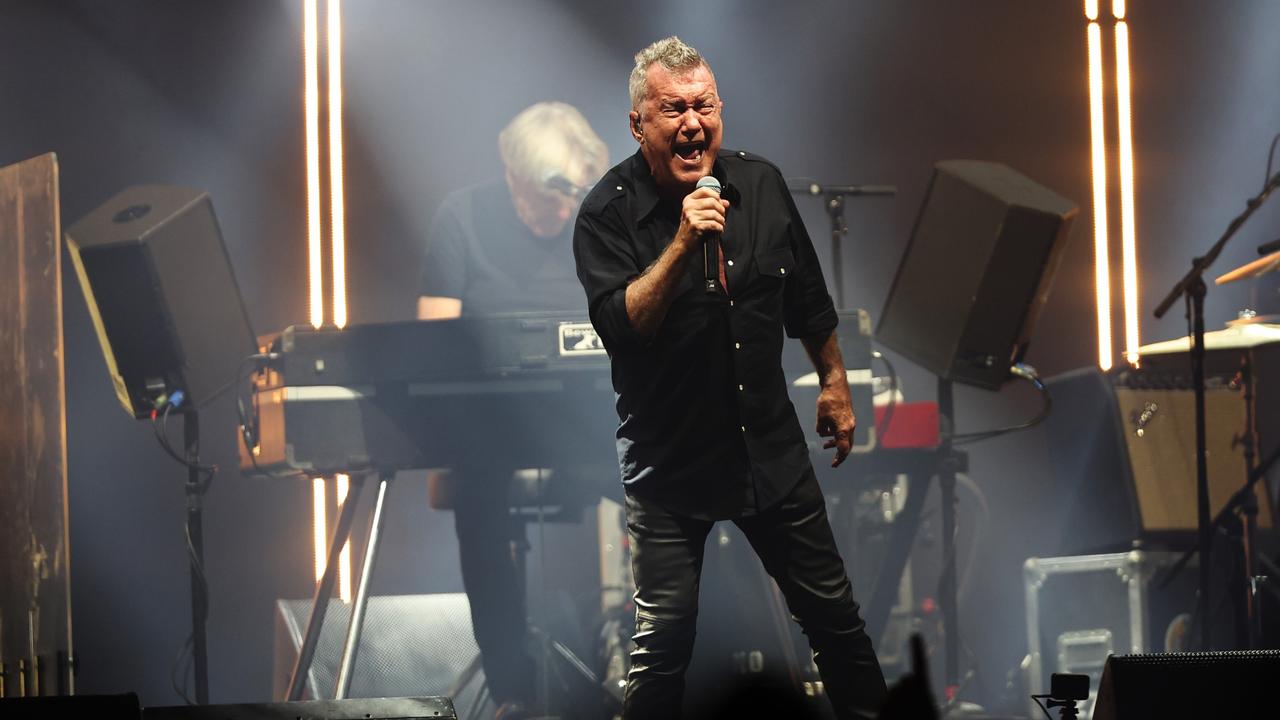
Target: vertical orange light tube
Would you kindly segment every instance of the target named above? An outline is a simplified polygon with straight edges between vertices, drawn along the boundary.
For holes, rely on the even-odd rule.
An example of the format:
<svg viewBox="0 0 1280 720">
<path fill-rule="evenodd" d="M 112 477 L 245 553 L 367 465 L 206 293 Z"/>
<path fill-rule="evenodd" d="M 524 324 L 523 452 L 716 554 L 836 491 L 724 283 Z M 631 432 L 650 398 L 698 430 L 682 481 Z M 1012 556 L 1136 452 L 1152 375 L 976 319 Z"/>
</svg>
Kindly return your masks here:
<svg viewBox="0 0 1280 720">
<path fill-rule="evenodd" d="M 1103 111 L 1103 89 L 1101 31 L 1097 22 L 1089 22 L 1088 30 L 1090 112 L 1095 250 L 1095 279 L 1098 351 L 1099 366 L 1104 370 L 1111 369 L 1113 358 L 1111 317 L 1110 274 L 1108 247 L 1108 226 L 1106 180 L 1106 158 Z M 1096 0 L 1092 9 L 1096 18 Z"/>
<path fill-rule="evenodd" d="M 350 540 L 348 539 L 340 553 L 339 560 L 339 595 L 344 603 L 350 603 L 352 598 L 351 571 L 351 553 Z M 349 486 L 349 477 L 344 474 L 337 474 L 336 479 L 337 504 L 340 509 L 347 499 Z"/>
<path fill-rule="evenodd" d="M 1139 345 L 1138 276 L 1137 267 L 1133 145 L 1132 136 L 1129 37 L 1127 23 L 1120 19 L 1115 27 L 1119 154 L 1121 213 L 1123 289 L 1125 317 L 1125 356 L 1130 364 L 1137 365 L 1139 360 L 1138 351 Z M 1121 18 L 1124 9 L 1122 0 L 1116 0 L 1117 16 Z"/>
<path fill-rule="evenodd" d="M 345 254 L 345 216 L 343 170 L 342 114 L 343 106 L 341 63 L 342 59 L 341 41 L 340 0 L 329 0 L 327 9 L 329 145 L 331 207 L 331 247 L 333 287 L 332 310 L 334 326 L 344 328 L 347 321 L 347 308 Z"/>
<path fill-rule="evenodd" d="M 307 181 L 308 254 L 309 262 L 309 307 L 310 321 L 314 328 L 319 328 L 324 320 L 321 242 L 319 114 L 317 0 L 303 0 L 304 20 L 304 100 L 306 147 Z"/>
<path fill-rule="evenodd" d="M 306 144 L 308 245 L 308 295 L 310 322 L 318 330 L 324 323 L 324 283 L 322 245 L 320 156 L 318 0 L 303 0 L 304 52 L 304 101 Z M 332 319 L 335 326 L 342 329 L 347 323 L 345 251 L 345 210 L 343 177 L 341 39 L 340 0 L 327 0 L 327 78 L 330 212 L 332 285 Z M 327 503 L 325 479 L 313 479 L 313 515 L 316 579 L 321 579 L 327 559 L 326 514 Z M 339 594 L 346 603 L 351 600 L 351 568 L 349 540 L 339 554 Z M 339 509 L 347 497 L 349 478 L 340 474 L 335 481 Z"/>
<path fill-rule="evenodd" d="M 313 536 L 315 578 L 318 583 L 323 575 L 327 559 L 327 543 L 326 510 L 327 503 L 326 492 L 326 484 L 324 478 L 313 478 Z"/>
</svg>

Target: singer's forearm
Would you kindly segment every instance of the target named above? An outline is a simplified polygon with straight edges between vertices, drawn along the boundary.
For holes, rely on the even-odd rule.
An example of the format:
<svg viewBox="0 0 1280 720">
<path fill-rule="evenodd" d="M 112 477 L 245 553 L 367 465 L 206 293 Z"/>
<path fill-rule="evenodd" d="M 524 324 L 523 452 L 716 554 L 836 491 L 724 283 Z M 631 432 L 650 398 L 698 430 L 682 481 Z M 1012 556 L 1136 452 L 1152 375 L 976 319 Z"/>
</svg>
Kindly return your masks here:
<svg viewBox="0 0 1280 720">
<path fill-rule="evenodd" d="M 637 335 L 646 343 L 655 336 L 677 294 L 681 279 L 687 273 L 692 253 L 685 249 L 686 244 L 676 239 L 666 249 L 652 265 L 626 287 L 625 302 L 628 319 Z"/>
<path fill-rule="evenodd" d="M 827 334 L 803 338 L 802 342 L 819 377 L 820 385 L 824 388 L 844 388 L 847 392 L 847 377 L 836 331 Z"/>
</svg>

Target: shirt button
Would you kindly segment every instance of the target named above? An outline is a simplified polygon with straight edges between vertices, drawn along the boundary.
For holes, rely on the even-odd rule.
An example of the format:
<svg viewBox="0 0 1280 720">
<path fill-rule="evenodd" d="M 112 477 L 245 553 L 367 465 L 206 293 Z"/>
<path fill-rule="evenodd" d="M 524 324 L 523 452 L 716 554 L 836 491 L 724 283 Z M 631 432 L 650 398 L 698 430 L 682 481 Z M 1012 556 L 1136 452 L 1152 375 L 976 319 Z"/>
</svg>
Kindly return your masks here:
<svg viewBox="0 0 1280 720">
<path fill-rule="evenodd" d="M 729 304 L 731 307 L 735 305 L 734 300 L 730 299 Z"/>
<path fill-rule="evenodd" d="M 741 343 L 736 341 L 734 345 L 735 349 L 740 349 L 741 347 Z"/>
<path fill-rule="evenodd" d="M 739 384 L 738 387 L 739 391 L 744 391 L 744 386 L 743 384 Z"/>
<path fill-rule="evenodd" d="M 744 158 L 746 157 L 746 153 L 742 151 L 740 151 L 737 153 L 740 158 Z"/>
<path fill-rule="evenodd" d="M 780 268 L 780 274 L 785 275 L 786 273 L 786 269 L 784 268 Z"/>
<path fill-rule="evenodd" d="M 618 191 L 622 191 L 624 189 L 623 186 L 619 185 L 620 186 L 616 186 L 616 190 Z"/>
<path fill-rule="evenodd" d="M 728 266 L 732 266 L 734 265 L 734 261 L 731 259 L 730 259 L 726 261 L 726 263 Z"/>
<path fill-rule="evenodd" d="M 745 434 L 746 430 L 745 426 L 740 426 L 741 431 Z"/>
</svg>

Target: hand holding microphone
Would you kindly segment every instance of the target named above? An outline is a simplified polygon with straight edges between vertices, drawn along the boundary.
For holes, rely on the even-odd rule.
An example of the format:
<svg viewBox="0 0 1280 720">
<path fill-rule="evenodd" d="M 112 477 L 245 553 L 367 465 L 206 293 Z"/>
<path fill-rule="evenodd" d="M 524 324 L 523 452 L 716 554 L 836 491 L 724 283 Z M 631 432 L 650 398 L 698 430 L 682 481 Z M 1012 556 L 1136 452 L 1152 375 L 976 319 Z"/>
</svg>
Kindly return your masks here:
<svg viewBox="0 0 1280 720">
<path fill-rule="evenodd" d="M 683 200 L 680 232 L 686 235 L 686 243 L 701 242 L 703 251 L 705 288 L 707 293 L 719 292 L 719 240 L 724 230 L 726 213 L 730 202 L 720 197 L 721 185 L 714 176 L 706 176 L 698 181 L 696 189 Z"/>
</svg>

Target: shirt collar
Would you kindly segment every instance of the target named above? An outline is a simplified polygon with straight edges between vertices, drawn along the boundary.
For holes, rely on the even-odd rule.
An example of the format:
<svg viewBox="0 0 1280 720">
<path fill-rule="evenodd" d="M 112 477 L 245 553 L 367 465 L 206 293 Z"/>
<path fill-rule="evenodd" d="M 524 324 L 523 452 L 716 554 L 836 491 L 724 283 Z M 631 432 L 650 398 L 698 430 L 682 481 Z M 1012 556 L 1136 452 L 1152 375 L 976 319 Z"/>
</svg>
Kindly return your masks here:
<svg viewBox="0 0 1280 720">
<path fill-rule="evenodd" d="M 638 148 L 631 160 L 630 173 L 632 177 L 635 196 L 633 205 L 634 219 L 637 225 L 642 224 L 653 213 L 660 203 L 661 197 L 654 178 L 641 152 Z M 727 170 L 721 156 L 718 155 L 712 169 L 712 175 L 719 180 L 723 188 L 722 193 L 731 203 L 736 205 L 738 196 L 736 190 L 731 187 L 727 178 Z"/>
</svg>

